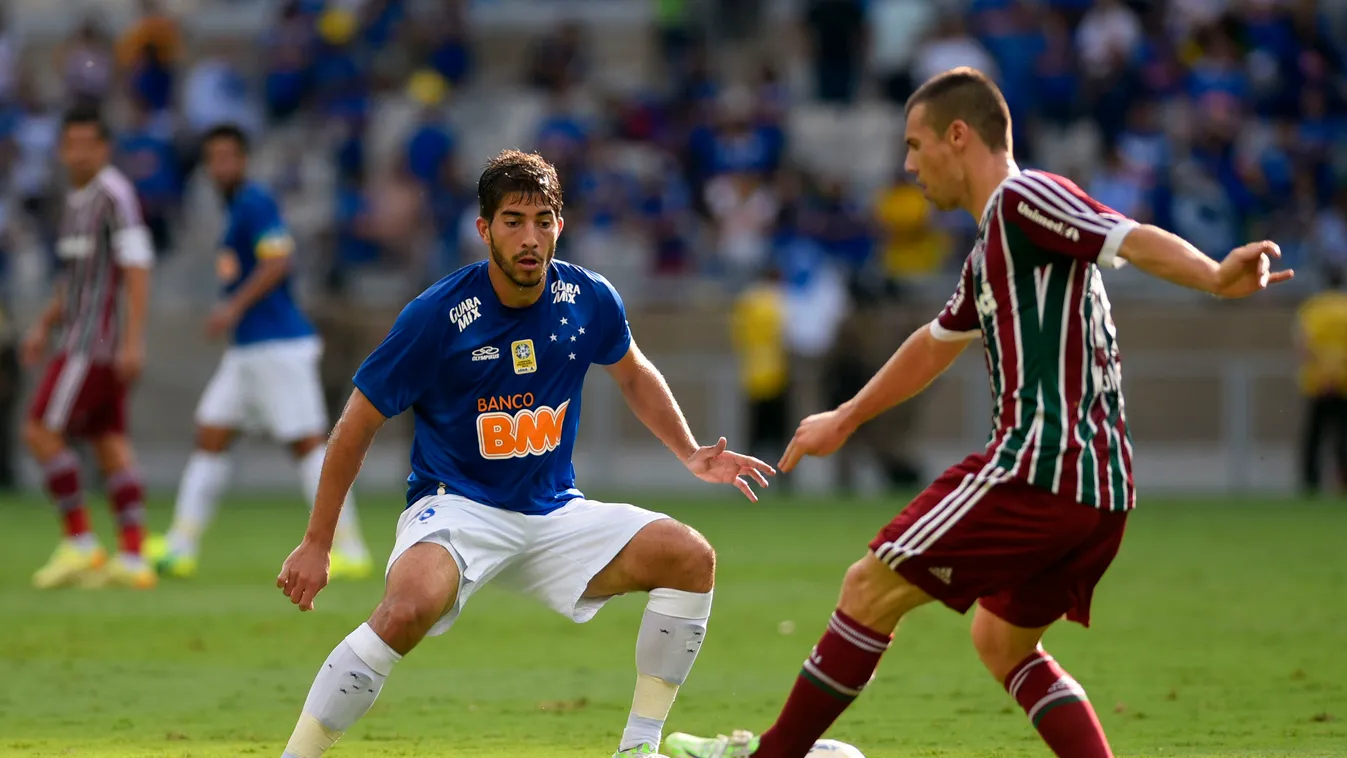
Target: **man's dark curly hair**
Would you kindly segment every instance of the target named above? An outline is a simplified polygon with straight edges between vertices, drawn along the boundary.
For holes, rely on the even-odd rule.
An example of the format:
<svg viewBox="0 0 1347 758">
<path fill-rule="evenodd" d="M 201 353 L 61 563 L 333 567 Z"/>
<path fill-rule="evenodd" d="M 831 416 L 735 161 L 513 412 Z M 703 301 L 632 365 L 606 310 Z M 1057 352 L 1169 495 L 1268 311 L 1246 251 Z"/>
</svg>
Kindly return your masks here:
<svg viewBox="0 0 1347 758">
<path fill-rule="evenodd" d="M 529 154 L 516 150 L 504 150 L 489 161 L 479 179 L 478 188 L 479 211 L 482 218 L 491 221 L 507 199 L 513 196 L 548 207 L 556 214 L 560 215 L 563 203 L 561 185 L 555 168 L 537 153 Z"/>
</svg>

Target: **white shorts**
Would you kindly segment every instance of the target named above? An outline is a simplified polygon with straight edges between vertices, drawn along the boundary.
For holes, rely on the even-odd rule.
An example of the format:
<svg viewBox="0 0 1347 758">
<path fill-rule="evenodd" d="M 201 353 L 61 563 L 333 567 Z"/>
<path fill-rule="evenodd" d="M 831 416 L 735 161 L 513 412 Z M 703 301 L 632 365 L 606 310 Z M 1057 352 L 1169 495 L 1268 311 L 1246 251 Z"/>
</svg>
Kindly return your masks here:
<svg viewBox="0 0 1347 758">
<path fill-rule="evenodd" d="M 456 602 L 428 632 L 429 637 L 442 634 L 452 626 L 466 602 L 476 590 L 493 580 L 507 588 L 529 596 L 578 623 L 588 622 L 610 598 L 581 598 L 591 579 L 610 563 L 643 527 L 669 516 L 628 505 L 576 499 L 547 515 L 525 515 L 477 503 L 456 495 L 434 495 L 423 498 L 404 511 L 397 525 L 396 541 L 387 565 L 386 576 L 402 553 L 418 543 L 429 542 L 445 548 L 458 564 L 460 579 Z"/>
<path fill-rule="evenodd" d="M 316 336 L 229 347 L 224 354 L 214 375 L 204 391 L 196 411 L 197 425 L 268 433 L 277 441 L 288 443 L 314 435 L 325 435 L 329 428 L 319 371 L 323 342 Z"/>
</svg>

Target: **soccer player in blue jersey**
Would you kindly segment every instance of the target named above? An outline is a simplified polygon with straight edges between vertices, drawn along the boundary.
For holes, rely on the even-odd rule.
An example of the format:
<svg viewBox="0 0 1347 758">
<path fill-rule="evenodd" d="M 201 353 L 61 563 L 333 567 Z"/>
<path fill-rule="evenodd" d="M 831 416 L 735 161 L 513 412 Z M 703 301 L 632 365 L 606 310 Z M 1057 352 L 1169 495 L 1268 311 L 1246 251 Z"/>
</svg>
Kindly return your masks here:
<svg viewBox="0 0 1347 758">
<path fill-rule="evenodd" d="M 223 287 L 223 299 L 208 319 L 207 334 L 212 338 L 227 336 L 230 343 L 197 408 L 196 448 L 184 470 L 177 497 L 172 527 L 166 537 L 153 537 L 148 551 L 162 575 L 189 576 L 195 572 L 200 539 L 230 478 L 229 448 L 240 431 L 261 430 L 288 447 L 296 461 L 306 501 L 312 504 L 317 493 L 329 426 L 318 371 L 322 344 L 313 326 L 297 305 L 291 286 L 293 241 L 275 202 L 267 190 L 247 178 L 247 138 L 237 126 L 221 125 L 206 133 L 203 143 L 206 168 L 227 206 L 226 228 L 215 266 Z M 360 578 L 373 569 L 357 523 L 354 502 L 348 497 L 338 529 L 331 570 L 334 577 Z"/>
<path fill-rule="evenodd" d="M 406 502 L 386 571 L 386 594 L 368 620 L 340 642 L 321 666 L 284 754 L 285 758 L 314 758 L 324 753 L 373 703 L 394 665 L 427 635 L 440 635 L 451 627 L 473 593 L 490 581 L 523 592 L 576 622 L 589 621 L 611 596 L 642 590 L 650 595 L 635 645 L 638 673 L 632 708 L 616 756 L 657 756 L 665 718 L 699 651 L 711 609 L 715 556 L 708 542 L 692 528 L 637 506 L 590 501 L 576 487 L 571 457 L 579 425 L 582 383 L 590 364 L 601 364 L 613 376 L 634 413 L 696 476 L 707 482 L 732 484 L 756 501 L 749 479 L 764 487 L 773 469 L 759 460 L 729 451 L 725 440 L 699 447 L 665 381 L 632 341 L 622 300 L 603 276 L 553 258 L 563 224 L 561 187 L 554 168 L 537 156 L 507 150 L 490 161 L 479 181 L 479 232 L 490 253 L 488 260 L 459 269 L 407 305 L 382 343 L 355 373 L 355 390 L 333 432 L 315 506 L 303 541 L 286 560 L 275 583 L 302 610 L 310 610 L 328 575 L 328 558 L 344 498 L 379 427 L 410 408 L 416 418 Z"/>
</svg>

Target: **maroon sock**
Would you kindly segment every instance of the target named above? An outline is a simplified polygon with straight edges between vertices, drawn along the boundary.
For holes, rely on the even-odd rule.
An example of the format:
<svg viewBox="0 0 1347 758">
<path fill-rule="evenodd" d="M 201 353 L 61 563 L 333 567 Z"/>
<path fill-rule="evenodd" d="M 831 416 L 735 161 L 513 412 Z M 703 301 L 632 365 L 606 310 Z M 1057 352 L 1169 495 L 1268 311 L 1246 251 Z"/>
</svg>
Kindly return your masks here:
<svg viewBox="0 0 1347 758">
<path fill-rule="evenodd" d="M 872 677 L 883 654 L 891 642 L 891 635 L 880 634 L 863 626 L 838 610 L 829 621 L 828 629 L 807 660 L 780 715 L 773 726 L 762 735 L 760 747 L 754 758 L 803 758 L 813 745 L 856 698 Z"/>
<path fill-rule="evenodd" d="M 144 537 L 144 488 L 138 472 L 133 469 L 128 468 L 111 475 L 107 482 L 109 493 L 120 534 L 120 548 L 123 553 L 139 555 Z"/>
<path fill-rule="evenodd" d="M 43 469 L 46 491 L 62 516 L 65 536 L 70 538 L 82 536 L 90 532 L 87 510 L 85 508 L 81 489 L 79 461 L 71 451 L 64 450 L 44 464 Z"/>
<path fill-rule="evenodd" d="M 1040 650 L 1031 655 L 1015 667 L 1005 682 L 1006 689 L 1016 699 L 1051 750 L 1061 758 L 1114 758 L 1107 739 L 1083 688 L 1048 655 Z"/>
</svg>

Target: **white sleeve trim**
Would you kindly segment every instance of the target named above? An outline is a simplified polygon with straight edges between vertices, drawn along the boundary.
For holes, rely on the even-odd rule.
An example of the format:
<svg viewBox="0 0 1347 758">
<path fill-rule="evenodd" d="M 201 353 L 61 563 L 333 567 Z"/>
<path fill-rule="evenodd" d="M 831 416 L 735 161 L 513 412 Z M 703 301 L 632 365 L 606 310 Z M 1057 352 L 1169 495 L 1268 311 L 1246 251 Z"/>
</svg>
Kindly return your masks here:
<svg viewBox="0 0 1347 758">
<path fill-rule="evenodd" d="M 1099 267 L 1109 269 L 1119 269 L 1126 265 L 1127 261 L 1118 256 L 1118 252 L 1123 241 L 1129 233 L 1141 224 L 1131 219 L 1124 219 L 1116 224 L 1107 234 L 1097 261 Z"/>
<path fill-rule="evenodd" d="M 153 267 L 154 261 L 154 253 L 150 233 L 144 225 L 136 225 L 119 230 L 113 234 L 113 242 L 115 257 L 118 264 L 124 267 L 149 269 Z"/>
<path fill-rule="evenodd" d="M 981 330 L 977 329 L 963 332 L 953 331 L 941 325 L 938 319 L 930 321 L 929 329 L 932 336 L 939 341 L 950 342 L 967 341 L 975 338 L 981 336 Z"/>
</svg>

